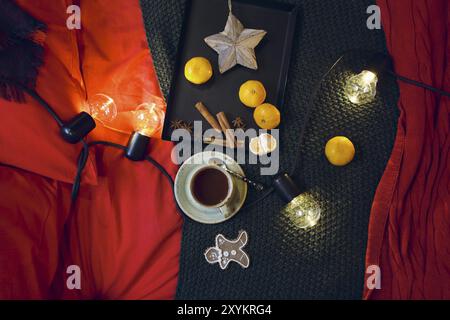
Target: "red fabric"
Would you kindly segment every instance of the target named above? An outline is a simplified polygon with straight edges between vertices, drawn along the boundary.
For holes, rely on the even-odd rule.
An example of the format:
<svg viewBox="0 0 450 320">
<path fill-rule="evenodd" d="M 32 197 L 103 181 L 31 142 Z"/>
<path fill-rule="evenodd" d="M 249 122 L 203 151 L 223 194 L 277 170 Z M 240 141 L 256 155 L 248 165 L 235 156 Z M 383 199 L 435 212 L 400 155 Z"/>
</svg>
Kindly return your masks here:
<svg viewBox="0 0 450 320">
<path fill-rule="evenodd" d="M 177 212 L 170 186 L 164 176 L 148 163 L 135 163 L 124 159 L 121 151 L 102 147 L 92 149 L 75 211 L 69 216 L 71 182 L 74 178 L 76 160 L 80 147 L 61 142 L 57 128 L 43 110 L 34 101 L 21 105 L 0 100 L 0 164 L 0 193 L 0 299 L 91 298 L 116 299 L 170 299 L 174 297 L 177 280 L 181 230 L 181 218 Z M 140 104 L 155 99 L 163 103 L 148 45 L 138 0 L 118 1 L 19 0 L 19 4 L 34 16 L 47 24 L 49 28 L 46 44 L 45 64 L 40 71 L 37 90 L 66 120 L 80 111 L 84 100 L 99 92 L 108 94 L 114 98 L 119 108 L 119 118 L 114 125 L 117 131 L 131 131 L 130 112 Z M 174 176 L 177 168 L 170 160 L 172 144 L 152 139 L 151 155 Z M 66 29 L 67 7 L 73 3 L 81 6 L 82 30 L 70 30 Z M 125 144 L 129 134 L 121 134 L 99 125 L 91 137 Z M 67 290 L 66 285 L 66 267 L 74 264 L 81 268 L 81 290 Z"/>
<path fill-rule="evenodd" d="M 398 132 L 393 152 L 375 197 L 371 214 L 366 262 L 367 266 L 378 265 L 381 269 L 381 289 L 370 290 L 365 286 L 364 299 L 450 299 L 450 202 L 449 191 L 450 187 L 449 134 L 449 99 L 444 97 L 440 98 L 431 92 L 400 82 L 400 93 L 399 106 L 401 113 L 398 125 Z M 399 74 L 450 91 L 450 43 L 449 39 L 450 7 L 448 0 L 379 0 L 388 47 L 395 63 L 395 71 Z"/>
<path fill-rule="evenodd" d="M 169 299 L 174 297 L 177 280 L 181 222 L 175 206 L 170 186 L 165 177 L 147 163 L 135 163 L 124 160 L 122 151 L 107 151 L 97 149 L 97 166 L 102 169 L 98 174 L 98 186 L 88 186 L 82 189 L 79 198 L 76 214 L 70 222 L 70 227 L 68 232 L 70 247 L 66 249 L 64 265 L 74 264 L 81 267 L 83 290 L 79 291 L 65 290 L 64 298 L 147 299 Z M 162 147 L 163 143 L 155 144 L 151 155 L 160 162 L 166 160 L 165 166 L 169 168 L 171 174 L 175 175 L 176 167 L 167 163 L 172 149 Z M 62 285 L 66 290 L 65 283 L 61 281 Z"/>
<path fill-rule="evenodd" d="M 67 144 L 61 138 L 59 134 L 59 128 L 53 120 L 38 103 L 30 99 L 26 106 L 0 99 L 0 162 L 19 167 L 58 180 L 68 182 L 72 181 L 76 171 L 76 159 L 81 147 Z M 45 41 L 45 63 L 40 69 L 36 90 L 55 108 L 63 119 L 69 119 L 74 116 L 77 108 L 81 103 L 85 95 L 82 82 L 82 77 L 79 64 L 79 53 L 77 49 L 76 33 L 65 28 L 67 6 L 66 1 L 30 1 L 22 0 L 17 2 L 35 17 L 47 23 L 48 31 Z M 92 161 L 88 161 L 84 177 L 85 182 L 95 184 L 95 169 Z"/>
</svg>

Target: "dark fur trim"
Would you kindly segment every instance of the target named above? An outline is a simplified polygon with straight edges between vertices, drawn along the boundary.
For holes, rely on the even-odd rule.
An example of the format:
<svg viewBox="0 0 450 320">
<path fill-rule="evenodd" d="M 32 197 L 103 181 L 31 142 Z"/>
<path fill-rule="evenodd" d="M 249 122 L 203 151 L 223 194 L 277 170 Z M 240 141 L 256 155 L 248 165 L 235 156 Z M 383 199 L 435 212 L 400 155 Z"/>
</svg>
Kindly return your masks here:
<svg viewBox="0 0 450 320">
<path fill-rule="evenodd" d="M 43 48 L 37 39 L 36 33 L 45 31 L 46 27 L 43 23 L 37 20 L 24 11 L 11 0 L 0 0 L 0 96 L 7 100 L 12 100 L 22 102 L 24 101 L 23 86 L 31 89 L 35 88 L 38 71 L 43 62 Z"/>
</svg>

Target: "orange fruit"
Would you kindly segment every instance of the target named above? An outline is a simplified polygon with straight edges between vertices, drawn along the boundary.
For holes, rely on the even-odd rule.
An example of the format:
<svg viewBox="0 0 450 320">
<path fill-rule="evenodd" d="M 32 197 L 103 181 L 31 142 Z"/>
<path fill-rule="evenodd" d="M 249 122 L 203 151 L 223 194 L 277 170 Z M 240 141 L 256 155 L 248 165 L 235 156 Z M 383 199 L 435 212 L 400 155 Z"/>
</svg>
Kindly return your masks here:
<svg viewBox="0 0 450 320">
<path fill-rule="evenodd" d="M 344 166 L 350 163 L 354 159 L 355 153 L 355 148 L 351 140 L 346 137 L 341 136 L 337 136 L 329 140 L 326 145 L 325 150 L 325 154 L 327 158 L 330 163 L 336 166 Z"/>
<path fill-rule="evenodd" d="M 266 103 L 257 107 L 254 112 L 254 119 L 256 123 L 260 128 L 268 130 L 273 129 L 279 126 L 281 119 L 280 113 L 278 109 L 274 105 Z"/>
<path fill-rule="evenodd" d="M 213 74 L 213 70 L 210 62 L 206 58 L 200 57 L 194 57 L 187 62 L 185 66 L 185 78 L 192 83 L 197 84 L 203 84 L 210 80 Z"/>
<path fill-rule="evenodd" d="M 249 148 L 252 153 L 256 155 L 264 155 L 272 152 L 276 149 L 277 145 L 277 141 L 272 135 L 268 134 L 262 134 L 259 136 L 254 138 L 250 140 Z"/>
<path fill-rule="evenodd" d="M 254 108 L 260 105 L 265 102 L 266 96 L 266 91 L 264 85 L 259 81 L 254 80 L 250 80 L 242 84 L 239 91 L 239 99 L 245 106 L 249 107 Z"/>
</svg>

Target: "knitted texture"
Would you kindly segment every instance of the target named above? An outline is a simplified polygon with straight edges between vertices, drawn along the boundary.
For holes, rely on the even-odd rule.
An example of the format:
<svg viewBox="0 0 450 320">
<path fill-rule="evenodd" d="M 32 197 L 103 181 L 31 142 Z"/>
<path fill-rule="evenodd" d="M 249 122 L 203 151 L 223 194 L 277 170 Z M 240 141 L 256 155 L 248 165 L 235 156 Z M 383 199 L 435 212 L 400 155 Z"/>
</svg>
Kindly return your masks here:
<svg viewBox="0 0 450 320">
<path fill-rule="evenodd" d="M 318 225 L 310 230 L 297 229 L 291 220 L 280 214 L 283 203 L 274 193 L 253 207 L 242 211 L 229 221 L 218 225 L 203 225 L 186 218 L 184 222 L 177 299 L 358 299 L 362 298 L 367 231 L 372 199 L 392 150 L 399 113 L 397 108 L 398 90 L 394 80 L 381 79 L 376 101 L 362 106 L 353 106 L 343 94 L 343 84 L 353 70 L 360 70 L 369 56 L 363 52 L 348 54 L 324 80 L 314 101 L 310 103 L 312 93 L 323 75 L 343 52 L 360 48 L 386 53 L 383 30 L 368 30 L 366 9 L 374 1 L 322 0 L 278 0 L 300 6 L 284 106 L 280 107 L 282 114 L 280 145 L 280 172 L 295 172 L 295 179 L 319 200 L 323 214 Z M 168 95 L 176 57 L 176 53 L 187 1 L 173 0 L 140 0 L 150 46 L 163 92 Z M 240 230 L 246 230 L 250 238 L 246 250 L 252 263 L 248 269 L 244 269 L 232 263 L 227 270 L 222 270 L 215 265 L 208 264 L 203 255 L 205 249 L 214 245 L 215 236 L 220 233 L 229 238 L 235 238 Z M 338 135 L 348 136 L 354 143 L 357 151 L 354 161 L 346 167 L 340 168 L 330 165 L 324 155 L 324 147 L 329 138 Z M 271 177 L 259 177 L 259 165 L 243 166 L 247 175 L 270 185 Z M 251 190 L 247 202 L 258 197 L 257 193 Z"/>
</svg>

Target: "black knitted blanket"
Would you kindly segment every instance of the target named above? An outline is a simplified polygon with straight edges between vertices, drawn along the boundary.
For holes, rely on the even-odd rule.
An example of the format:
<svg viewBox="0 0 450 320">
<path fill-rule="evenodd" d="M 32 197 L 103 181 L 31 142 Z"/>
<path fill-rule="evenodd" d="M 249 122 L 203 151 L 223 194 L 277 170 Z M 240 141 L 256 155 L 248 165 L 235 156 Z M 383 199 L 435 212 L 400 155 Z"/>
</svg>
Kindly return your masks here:
<svg viewBox="0 0 450 320">
<path fill-rule="evenodd" d="M 369 216 L 373 197 L 392 149 L 399 112 L 397 108 L 398 90 L 394 81 L 387 79 L 381 81 L 376 101 L 364 106 L 351 105 L 343 94 L 344 79 L 354 70 L 362 67 L 367 60 L 367 54 L 355 52 L 346 56 L 330 75 L 325 78 L 315 99 L 311 102 L 311 95 L 322 76 L 343 52 L 356 48 L 386 52 L 383 30 L 368 30 L 366 23 L 368 6 L 374 4 L 374 0 L 276 0 L 298 5 L 299 9 L 292 60 L 287 87 L 285 103 L 282 107 L 282 118 L 280 151 L 281 171 L 295 172 L 295 178 L 319 199 L 322 209 L 322 218 L 317 226 L 309 230 L 297 229 L 291 221 L 279 213 L 283 204 L 275 194 L 247 210 L 241 212 L 228 222 L 217 225 L 202 225 L 186 218 L 184 222 L 177 299 L 361 299 L 364 275 L 364 264 Z M 186 5 L 186 0 L 140 0 L 150 46 L 163 92 L 166 96 L 170 94 L 170 86 Z M 215 236 L 220 233 L 231 239 L 238 235 L 239 230 L 247 230 L 250 239 L 245 249 L 252 262 L 247 270 L 234 263 L 225 270 L 207 263 L 203 255 L 205 250 L 214 245 Z M 327 140 L 336 135 L 348 136 L 355 144 L 357 152 L 355 160 L 346 167 L 340 168 L 329 165 L 324 155 L 324 147 Z M 249 176 L 258 176 L 259 166 L 243 166 Z M 248 202 L 259 196 L 251 191 Z M 270 177 L 262 177 L 263 182 L 270 183 Z M 264 3 L 274 0 L 259 0 Z"/>
</svg>

